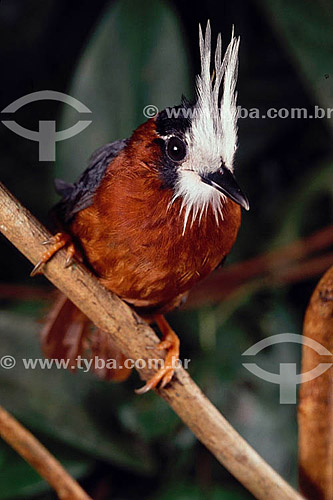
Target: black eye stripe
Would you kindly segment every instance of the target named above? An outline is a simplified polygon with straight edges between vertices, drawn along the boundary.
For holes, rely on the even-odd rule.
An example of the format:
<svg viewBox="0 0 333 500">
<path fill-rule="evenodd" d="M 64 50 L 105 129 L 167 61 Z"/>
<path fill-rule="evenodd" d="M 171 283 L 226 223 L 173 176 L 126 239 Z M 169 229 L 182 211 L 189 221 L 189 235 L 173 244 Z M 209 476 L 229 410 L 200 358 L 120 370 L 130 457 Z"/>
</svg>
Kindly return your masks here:
<svg viewBox="0 0 333 500">
<path fill-rule="evenodd" d="M 169 139 L 168 140 L 166 146 L 166 152 L 169 157 L 172 161 L 178 162 L 184 159 L 186 155 L 186 144 L 178 137 L 174 136 Z"/>
</svg>

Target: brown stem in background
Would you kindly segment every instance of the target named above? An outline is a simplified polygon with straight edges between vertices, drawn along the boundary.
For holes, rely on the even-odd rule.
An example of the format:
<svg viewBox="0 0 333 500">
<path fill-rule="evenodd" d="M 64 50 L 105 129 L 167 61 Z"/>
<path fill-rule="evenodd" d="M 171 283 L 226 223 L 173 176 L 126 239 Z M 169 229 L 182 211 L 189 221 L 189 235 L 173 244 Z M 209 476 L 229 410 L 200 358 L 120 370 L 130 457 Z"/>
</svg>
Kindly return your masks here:
<svg viewBox="0 0 333 500">
<path fill-rule="evenodd" d="M 50 287 L 42 286 L 26 285 L 7 283 L 2 283 L 0 286 L 0 298 L 3 299 L 20 301 L 29 300 L 39 300 L 43 301 L 51 300 L 54 294 L 54 290 L 50 289 Z"/>
<path fill-rule="evenodd" d="M 205 396 L 183 368 L 178 368 L 172 381 L 167 387 L 157 392 L 173 409 L 198 438 L 213 454 L 256 498 L 264 500 L 294 500 L 303 498 L 280 477 L 232 427 Z M 67 296 L 79 308 L 86 314 L 97 327 L 110 334 L 114 342 L 127 358 L 136 359 L 160 359 L 161 353 L 156 349 L 159 339 L 151 328 L 140 317 L 115 295 L 103 288 L 95 277 L 80 264 L 76 263 L 69 268 L 65 268 L 66 252 L 60 250 L 47 265 L 43 271 L 46 277 Z M 44 249 L 41 243 L 51 236 L 45 229 L 4 187 L 0 185 L 0 231 L 34 264 L 39 261 Z M 154 372 L 146 367 L 138 370 L 141 377 L 146 381 Z"/>
<path fill-rule="evenodd" d="M 333 500 L 333 365 L 327 371 L 320 376 L 308 382 L 302 384 L 300 389 L 298 415 L 299 431 L 299 479 L 301 490 L 308 500 Z M 321 279 L 312 296 L 305 315 L 303 335 L 316 341 L 333 354 L 333 265 Z M 333 356 L 321 356 L 311 347 L 303 346 L 302 365 L 302 374 L 314 368 L 320 363 L 333 363 Z"/>
<path fill-rule="evenodd" d="M 92 500 L 71 476 L 66 471 L 61 465 L 33 435 L 5 410 L 0 405 L 0 436 L 28 462 L 50 485 L 54 489 L 61 500 Z"/>
</svg>

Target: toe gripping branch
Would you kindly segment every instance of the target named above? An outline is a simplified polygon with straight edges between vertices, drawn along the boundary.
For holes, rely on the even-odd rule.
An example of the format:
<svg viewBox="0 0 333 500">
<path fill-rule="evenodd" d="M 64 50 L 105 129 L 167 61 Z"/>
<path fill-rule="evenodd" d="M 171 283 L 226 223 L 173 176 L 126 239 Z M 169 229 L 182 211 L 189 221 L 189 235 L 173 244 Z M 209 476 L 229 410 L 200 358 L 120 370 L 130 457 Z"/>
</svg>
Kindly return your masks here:
<svg viewBox="0 0 333 500">
<path fill-rule="evenodd" d="M 48 249 L 43 253 L 41 258 L 34 268 L 30 274 L 30 276 L 34 276 L 40 273 L 45 264 L 51 259 L 53 255 L 61 249 L 67 246 L 67 255 L 66 262 L 65 266 L 68 267 L 72 262 L 75 252 L 75 248 L 70 236 L 67 233 L 59 232 L 41 244 L 46 245 L 50 245 Z"/>
<path fill-rule="evenodd" d="M 159 388 L 163 388 L 171 381 L 178 363 L 179 357 L 179 348 L 180 342 L 178 337 L 166 320 L 163 315 L 156 315 L 154 319 L 162 334 L 162 340 L 157 346 L 157 350 L 167 350 L 167 354 L 164 362 L 164 366 L 150 379 L 146 383 L 143 387 L 134 391 L 138 394 L 143 394 L 155 388 L 159 385 Z"/>
</svg>

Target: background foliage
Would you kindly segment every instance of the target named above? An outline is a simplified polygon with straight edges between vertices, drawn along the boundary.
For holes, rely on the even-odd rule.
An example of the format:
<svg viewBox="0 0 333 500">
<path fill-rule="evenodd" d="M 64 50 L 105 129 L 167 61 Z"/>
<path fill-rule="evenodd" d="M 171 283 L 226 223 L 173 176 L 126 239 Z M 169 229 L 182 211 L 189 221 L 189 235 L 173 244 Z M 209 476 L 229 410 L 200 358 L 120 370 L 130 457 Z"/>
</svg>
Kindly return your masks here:
<svg viewBox="0 0 333 500">
<path fill-rule="evenodd" d="M 103 143 L 128 136 L 143 121 L 142 108 L 151 103 L 160 109 L 180 102 L 181 93 L 193 97 L 194 76 L 199 70 L 197 28 L 210 17 L 214 35 L 221 30 L 225 43 L 229 39 L 232 23 L 241 37 L 239 88 L 239 104 L 248 108 L 293 108 L 332 107 L 333 68 L 333 21 L 330 1 L 245 0 L 196 2 L 151 0 L 83 1 L 48 0 L 42 3 L 38 1 L 1 0 L 0 5 L 2 78 L 0 99 L 1 110 L 12 101 L 32 91 L 50 89 L 69 93 L 87 105 L 93 112 L 93 124 L 80 135 L 57 145 L 57 164 L 37 163 L 37 144 L 24 140 L 0 126 L 1 180 L 43 221 L 55 197 L 51 181 L 56 175 L 72 181 L 82 171 L 90 154 Z M 23 370 L 19 362 L 14 370 L 0 370 L 1 403 L 34 432 L 96 499 L 189 499 L 234 500 L 251 498 L 194 438 L 162 400 L 152 394 L 137 398 L 132 392 L 140 383 L 136 375 L 123 385 L 106 384 L 83 372 L 74 375 L 57 370 Z M 255 378 L 242 367 L 242 352 L 259 339 L 282 332 L 301 333 L 303 313 L 317 279 L 279 287 L 250 287 L 214 306 L 172 313 L 169 319 L 182 338 L 182 357 L 191 358 L 190 372 L 209 397 L 259 453 L 289 481 L 296 485 L 297 430 L 295 405 L 279 405 L 278 388 Z M 238 262 L 308 234 L 332 222 L 332 120 L 241 119 L 236 175 L 250 198 L 251 212 L 243 214 L 242 230 L 228 262 Z M 18 358 L 39 357 L 38 324 L 46 309 L 45 300 L 23 297 L 18 288 L 14 298 L 1 293 L 0 355 L 9 354 Z M 0 499 L 54 499 L 46 484 L 7 446 L 0 442 Z M 11 285 L 48 286 L 43 279 L 28 280 L 30 266 L 5 240 L 1 239 L 3 291 Z M 19 123 L 36 130 L 39 119 L 60 119 L 59 129 L 71 125 L 78 119 L 74 112 L 51 101 L 20 110 Z M 258 365 L 278 373 L 279 363 L 299 360 L 299 348 L 288 345 L 262 352 Z"/>
</svg>

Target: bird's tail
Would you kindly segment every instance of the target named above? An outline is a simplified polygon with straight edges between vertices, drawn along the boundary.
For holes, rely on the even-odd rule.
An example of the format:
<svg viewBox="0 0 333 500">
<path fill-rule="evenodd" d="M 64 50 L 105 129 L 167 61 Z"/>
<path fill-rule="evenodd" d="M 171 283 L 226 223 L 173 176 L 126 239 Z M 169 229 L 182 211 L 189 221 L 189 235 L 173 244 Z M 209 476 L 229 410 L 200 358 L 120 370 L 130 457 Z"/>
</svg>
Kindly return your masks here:
<svg viewBox="0 0 333 500">
<path fill-rule="evenodd" d="M 126 357 L 121 353 L 107 333 L 94 326 L 88 318 L 63 294 L 59 295 L 45 321 L 41 334 L 41 342 L 43 354 L 50 359 L 64 360 L 64 365 L 70 370 L 74 372 L 79 368 L 88 369 L 97 375 L 101 379 L 121 382 L 127 379 L 131 373 L 131 369 L 125 367 Z"/>
</svg>

